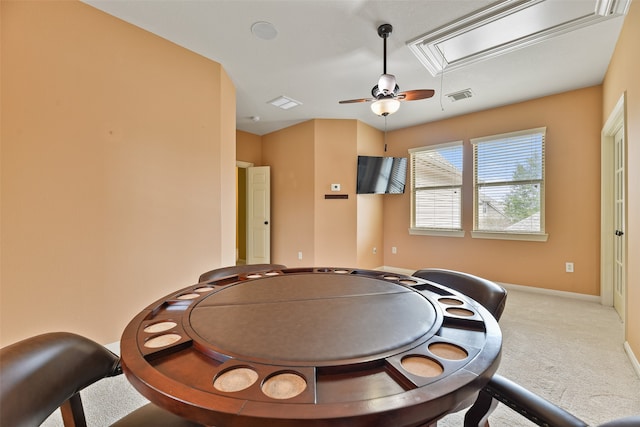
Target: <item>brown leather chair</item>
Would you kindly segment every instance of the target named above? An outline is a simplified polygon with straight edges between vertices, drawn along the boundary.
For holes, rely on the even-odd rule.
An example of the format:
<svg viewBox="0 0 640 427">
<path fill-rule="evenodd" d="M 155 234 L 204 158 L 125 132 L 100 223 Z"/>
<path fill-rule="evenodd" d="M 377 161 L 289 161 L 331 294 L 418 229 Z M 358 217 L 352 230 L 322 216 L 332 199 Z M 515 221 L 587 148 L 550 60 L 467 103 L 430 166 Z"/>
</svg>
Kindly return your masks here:
<svg viewBox="0 0 640 427">
<path fill-rule="evenodd" d="M 500 375 L 494 375 L 490 381 L 482 390 L 476 402 L 466 413 L 463 427 L 488 427 L 486 407 L 491 406 L 492 402 L 501 402 L 527 419 L 540 426 L 555 427 L 587 427 L 586 423 L 572 414 L 510 380 Z M 640 416 L 632 416 L 608 422 L 599 427 L 640 427 Z"/>
<path fill-rule="evenodd" d="M 506 303 L 507 295 L 507 291 L 501 286 L 493 282 L 483 278 L 466 273 L 452 270 L 433 268 L 417 270 L 412 276 L 435 282 L 443 285 L 468 296 L 483 306 L 493 315 L 496 320 L 499 320 L 502 314 Z M 491 412 L 495 409 L 496 403 L 490 400 L 489 401 L 481 400 L 481 394 L 472 406 L 477 413 L 476 418 L 488 417 Z M 466 409 L 474 400 L 468 400 L 459 405 L 459 410 Z"/>
<path fill-rule="evenodd" d="M 485 427 L 489 426 L 488 417 L 497 405 L 501 402 L 531 421 L 538 425 L 548 427 L 584 427 L 588 425 L 572 414 L 502 376 L 495 374 L 489 382 L 480 392 L 477 399 L 465 414 L 464 427 Z M 491 281 L 466 273 L 449 270 L 432 268 L 419 270 L 412 275 L 444 285 L 471 297 L 486 308 L 499 320 L 506 304 L 507 292 L 504 288 Z M 640 416 L 635 416 L 612 421 L 599 427 L 640 427 Z"/>
<path fill-rule="evenodd" d="M 40 425 L 58 408 L 60 408 L 65 426 L 86 426 L 86 422 L 80 394 L 82 389 L 104 378 L 120 374 L 121 370 L 118 357 L 96 342 L 72 333 L 58 332 L 35 336 L 0 349 L 0 425 L 15 427 Z M 148 404 L 124 417 L 114 425 L 121 427 L 145 426 L 164 427 L 195 427 L 200 425 L 179 417 L 152 404 Z"/>
<path fill-rule="evenodd" d="M 237 265 L 224 267 L 211 270 L 201 274 L 198 281 L 199 283 L 234 275 L 245 274 L 256 272 L 264 272 L 288 268 L 284 265 L 276 264 L 248 264 L 246 265 Z"/>
<path fill-rule="evenodd" d="M 475 300 L 487 309 L 498 321 L 505 307 L 507 296 L 507 291 L 501 286 L 493 282 L 483 278 L 466 273 L 451 270 L 432 268 L 417 270 L 412 276 L 435 282 L 448 287 L 464 294 Z"/>
</svg>

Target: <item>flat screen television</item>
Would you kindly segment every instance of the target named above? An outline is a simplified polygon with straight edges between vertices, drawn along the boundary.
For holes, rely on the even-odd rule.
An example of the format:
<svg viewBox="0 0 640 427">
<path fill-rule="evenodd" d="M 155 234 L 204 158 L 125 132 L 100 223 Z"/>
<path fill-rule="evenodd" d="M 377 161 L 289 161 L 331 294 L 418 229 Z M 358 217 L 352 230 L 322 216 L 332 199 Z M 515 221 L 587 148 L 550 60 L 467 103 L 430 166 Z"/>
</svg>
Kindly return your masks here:
<svg viewBox="0 0 640 427">
<path fill-rule="evenodd" d="M 407 171 L 407 158 L 386 157 L 364 156 L 358 156 L 357 177 L 357 194 L 400 194 L 404 193 Z"/>
</svg>

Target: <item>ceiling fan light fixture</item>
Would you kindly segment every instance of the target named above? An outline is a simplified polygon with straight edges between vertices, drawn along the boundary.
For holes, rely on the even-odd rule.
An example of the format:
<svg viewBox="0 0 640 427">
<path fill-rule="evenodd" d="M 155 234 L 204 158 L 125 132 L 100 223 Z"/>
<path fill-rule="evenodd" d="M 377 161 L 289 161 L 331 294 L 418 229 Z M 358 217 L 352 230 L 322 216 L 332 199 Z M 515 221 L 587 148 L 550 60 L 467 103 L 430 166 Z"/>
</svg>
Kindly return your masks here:
<svg viewBox="0 0 640 427">
<path fill-rule="evenodd" d="M 388 74 L 382 74 L 379 79 L 378 84 L 378 88 L 380 92 L 386 95 L 393 93 L 395 89 L 396 85 L 396 80 L 394 75 Z"/>
<path fill-rule="evenodd" d="M 377 100 L 371 104 L 371 110 L 377 115 L 382 116 L 386 116 L 393 113 L 397 112 L 400 106 L 400 102 L 396 99 L 392 98 L 382 98 Z"/>
<path fill-rule="evenodd" d="M 372 98 L 366 98 L 343 100 L 339 101 L 340 104 L 367 102 L 373 101 L 371 108 L 376 115 L 385 116 L 395 113 L 400 108 L 400 101 L 411 101 L 429 98 L 434 95 L 434 90 L 430 89 L 421 89 L 405 91 L 399 94 L 399 86 L 397 85 L 395 76 L 387 73 L 386 69 L 387 47 L 386 41 L 392 31 L 392 27 L 389 23 L 378 26 L 378 34 L 383 40 L 383 73 L 378 80 L 378 84 L 373 87 L 371 91 Z"/>
</svg>

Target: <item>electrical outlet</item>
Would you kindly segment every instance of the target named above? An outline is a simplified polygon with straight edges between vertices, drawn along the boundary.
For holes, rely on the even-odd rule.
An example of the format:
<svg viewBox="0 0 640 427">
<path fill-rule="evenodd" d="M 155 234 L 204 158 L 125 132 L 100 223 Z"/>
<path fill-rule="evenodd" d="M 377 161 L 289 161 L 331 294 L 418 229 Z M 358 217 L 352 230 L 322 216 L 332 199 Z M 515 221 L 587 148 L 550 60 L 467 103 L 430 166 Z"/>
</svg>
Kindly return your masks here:
<svg viewBox="0 0 640 427">
<path fill-rule="evenodd" d="M 302 251 L 299 251 L 298 254 L 298 259 L 301 260 L 303 259 Z"/>
<path fill-rule="evenodd" d="M 392 255 L 393 254 L 397 254 L 397 246 L 396 248 L 395 246 L 391 248 Z"/>
<path fill-rule="evenodd" d="M 333 192 L 339 191 L 341 190 L 341 186 L 338 182 L 338 184 L 331 184 L 331 191 L 335 191 Z"/>
<path fill-rule="evenodd" d="M 377 254 L 377 248 L 375 247 L 373 247 L 373 254 Z"/>
<path fill-rule="evenodd" d="M 574 263 L 572 262 L 566 262 L 565 267 L 565 271 L 568 273 L 573 273 L 574 271 Z"/>
</svg>

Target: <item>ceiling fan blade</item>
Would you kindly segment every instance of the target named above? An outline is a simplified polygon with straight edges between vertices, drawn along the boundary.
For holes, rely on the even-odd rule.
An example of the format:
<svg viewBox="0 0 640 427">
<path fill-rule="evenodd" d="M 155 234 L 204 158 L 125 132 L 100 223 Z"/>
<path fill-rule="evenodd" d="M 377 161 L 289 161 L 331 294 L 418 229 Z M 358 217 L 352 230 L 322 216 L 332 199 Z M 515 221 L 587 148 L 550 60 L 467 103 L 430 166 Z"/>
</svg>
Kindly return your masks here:
<svg viewBox="0 0 640 427">
<path fill-rule="evenodd" d="M 436 92 L 432 89 L 420 89 L 416 90 L 411 90 L 399 93 L 397 96 L 397 99 L 406 101 L 419 100 L 433 97 Z"/>
<path fill-rule="evenodd" d="M 375 100 L 372 98 L 362 98 L 358 99 L 344 100 L 339 101 L 340 104 L 352 103 L 369 102 Z"/>
</svg>

